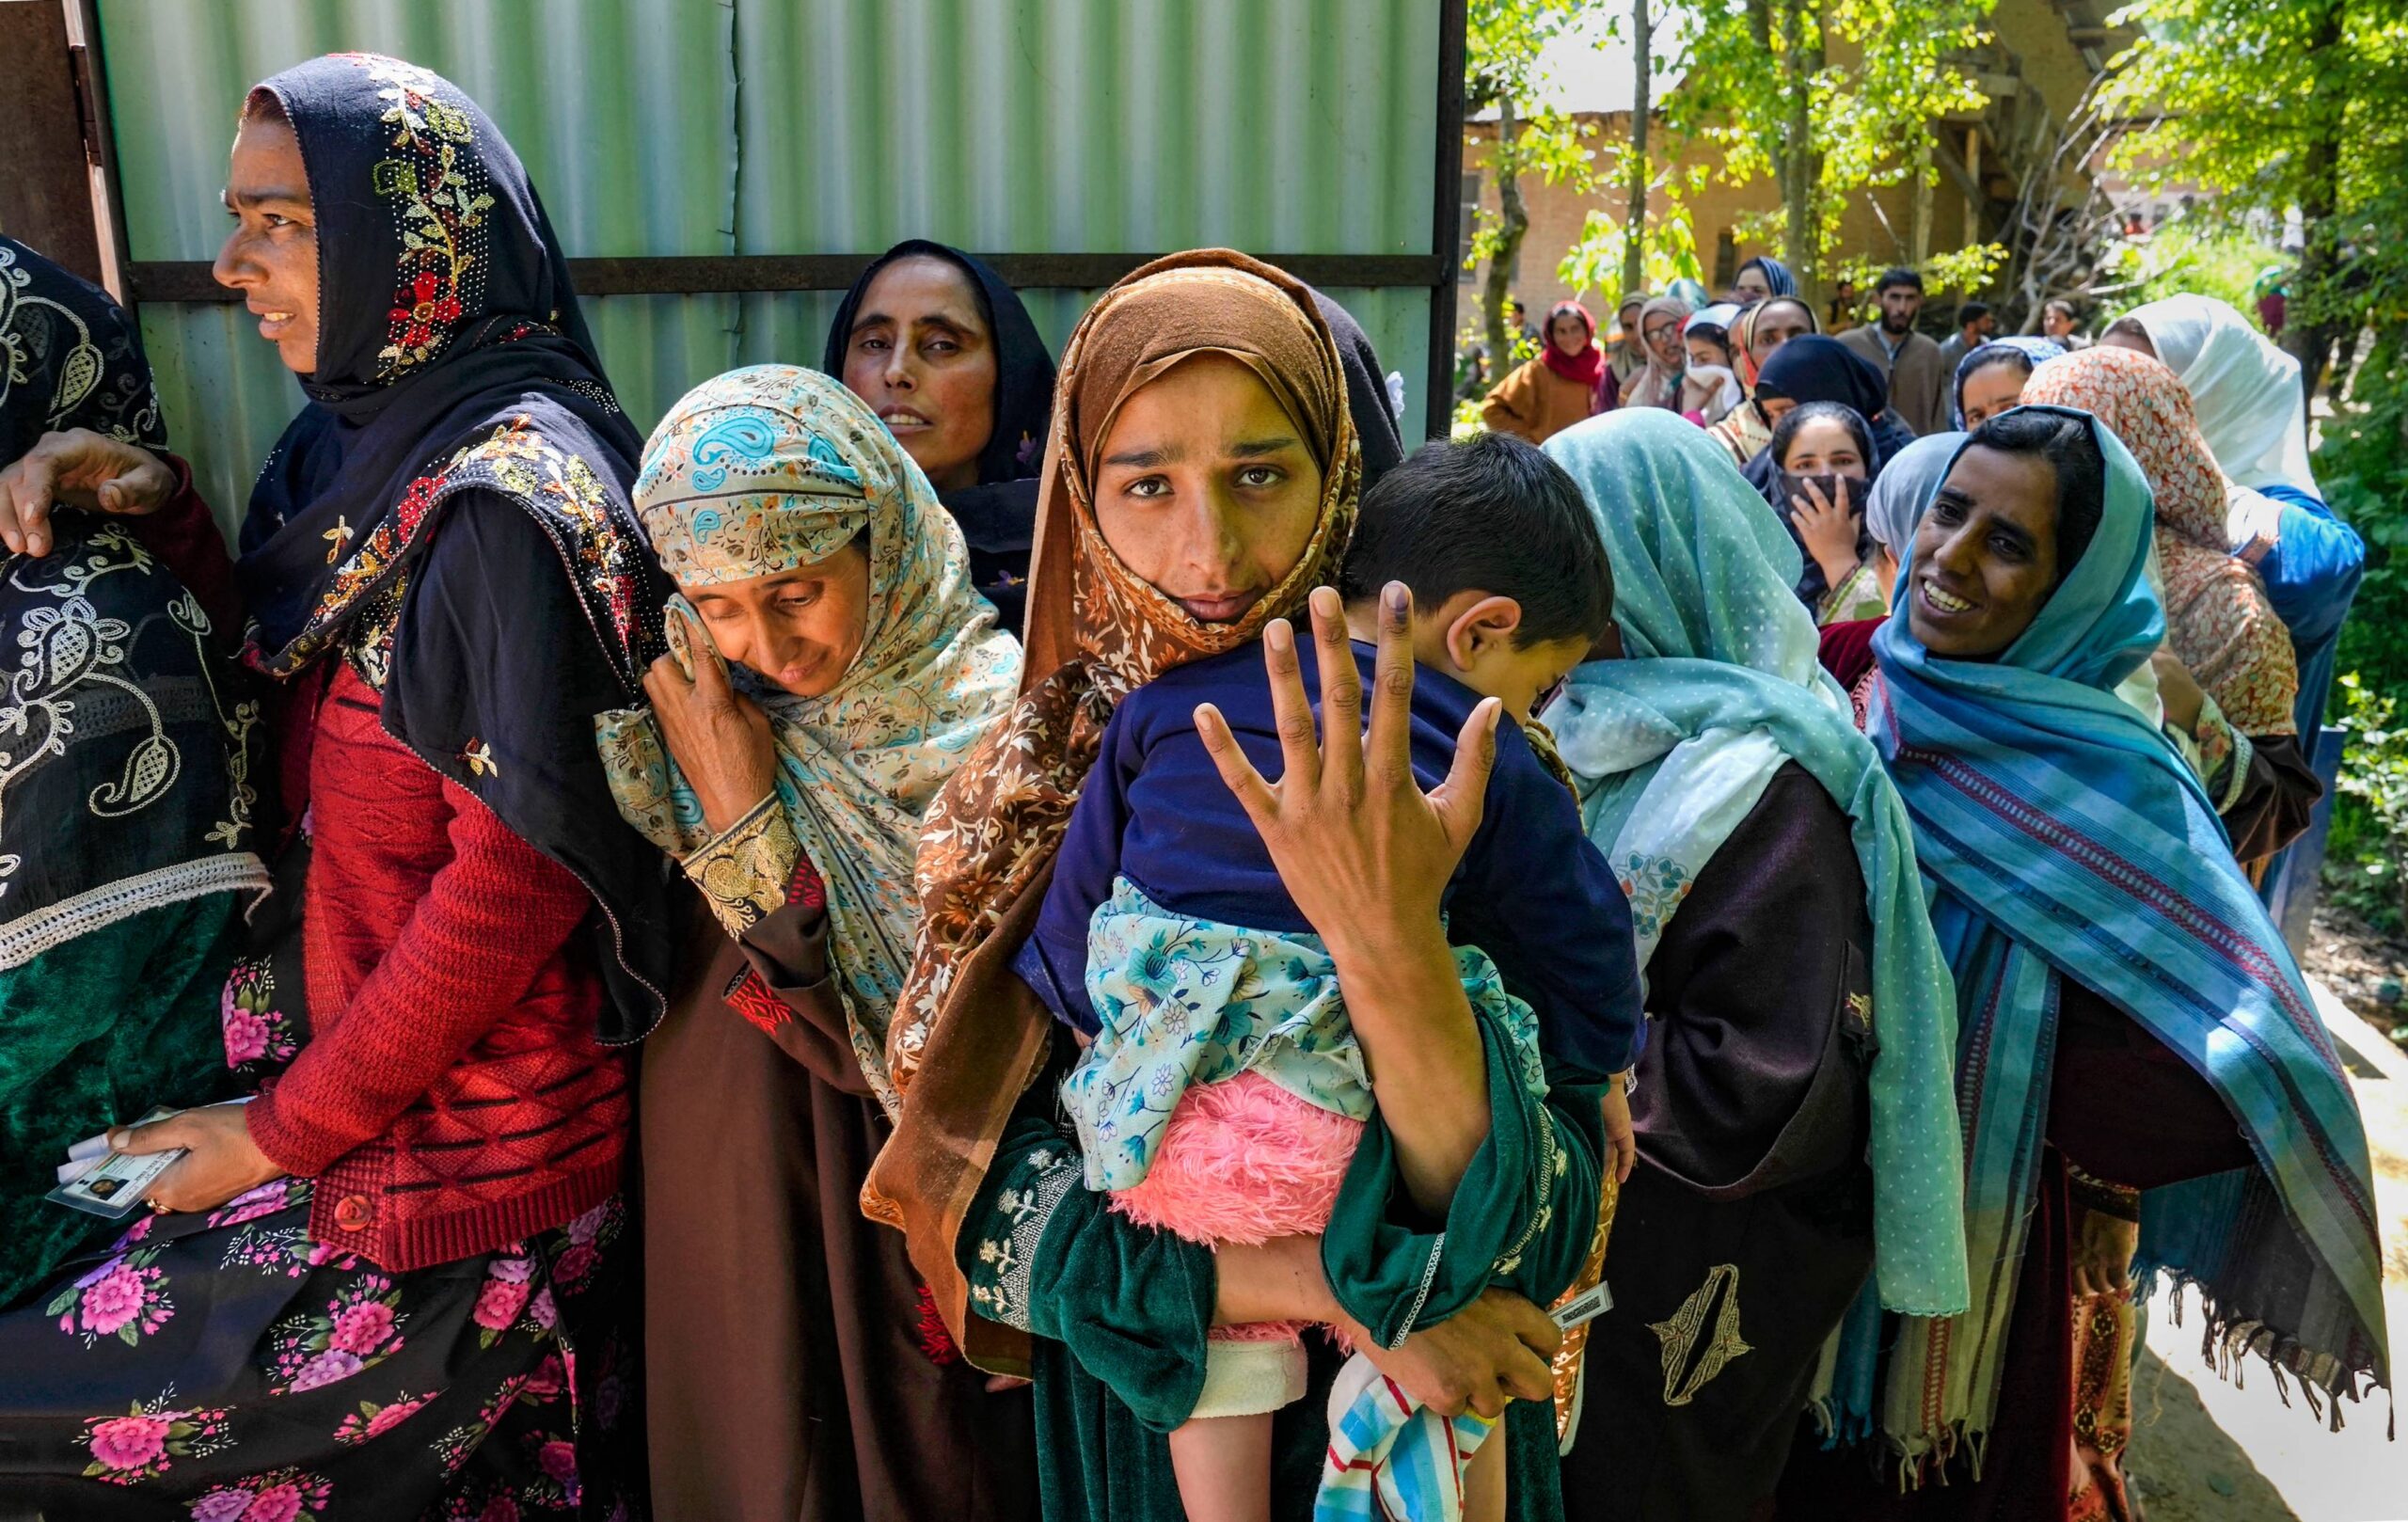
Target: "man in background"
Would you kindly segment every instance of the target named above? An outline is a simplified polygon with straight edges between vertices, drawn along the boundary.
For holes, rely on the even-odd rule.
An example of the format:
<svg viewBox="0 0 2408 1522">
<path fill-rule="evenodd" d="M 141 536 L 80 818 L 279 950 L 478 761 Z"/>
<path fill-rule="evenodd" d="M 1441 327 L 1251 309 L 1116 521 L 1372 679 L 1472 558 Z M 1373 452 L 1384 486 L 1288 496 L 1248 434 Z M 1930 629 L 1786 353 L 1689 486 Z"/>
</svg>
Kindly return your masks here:
<svg viewBox="0 0 2408 1522">
<path fill-rule="evenodd" d="M 1840 341 L 1875 363 L 1888 377 L 1890 391 L 1888 411 L 1920 435 L 1945 431 L 1949 425 L 1952 375 L 1938 343 L 1914 330 L 1925 298 L 1923 277 L 1912 268 L 1895 267 L 1884 272 L 1876 287 L 1879 322 L 1842 334 Z"/>
<path fill-rule="evenodd" d="M 1995 334 L 1998 324 L 1993 309 L 1987 303 L 1972 299 L 1960 305 L 1956 312 L 1957 332 L 1941 345 L 1948 373 L 1953 377 L 1956 367 L 1967 354 L 1989 341 Z"/>
<path fill-rule="evenodd" d="M 1862 319 L 1861 299 L 1851 279 L 1843 278 L 1838 281 L 1833 293 L 1827 304 L 1824 330 L 1829 335 L 1842 334 L 1859 326 Z"/>
</svg>

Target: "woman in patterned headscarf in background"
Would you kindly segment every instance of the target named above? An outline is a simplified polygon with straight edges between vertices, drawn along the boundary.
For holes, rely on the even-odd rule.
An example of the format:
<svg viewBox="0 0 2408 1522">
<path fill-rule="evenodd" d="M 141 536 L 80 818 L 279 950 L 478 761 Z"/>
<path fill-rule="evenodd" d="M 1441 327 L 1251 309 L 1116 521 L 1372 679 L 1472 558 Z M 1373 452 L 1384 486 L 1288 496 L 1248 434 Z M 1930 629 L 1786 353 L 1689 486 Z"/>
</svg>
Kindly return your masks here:
<svg viewBox="0 0 2408 1522">
<path fill-rule="evenodd" d="M 2182 294 L 2139 307 L 2109 326 L 2099 346 L 2127 348 L 2150 356 L 2172 369 L 2191 394 L 2200 434 L 2227 480 L 2226 543 L 2262 579 L 2270 601 L 2291 633 L 2301 677 L 2293 716 L 2304 749 L 2313 747 L 2333 679 L 2338 635 L 2364 572 L 2366 550 L 2358 532 L 2334 515 L 2312 471 L 2299 364 L 2226 303 L 2195 294 Z"/>
<path fill-rule="evenodd" d="M 1707 429 L 1732 452 L 1735 464 L 1743 467 L 1769 443 L 1773 421 L 1754 399 L 1762 368 L 1780 348 L 1794 338 L 1822 332 L 1811 305 L 1793 295 L 1774 297 L 1742 309 L 1730 327 L 1732 362 L 1744 400 Z"/>
<path fill-rule="evenodd" d="M 2196 428 L 2190 395 L 2164 364 L 2117 347 L 2101 345 L 2049 361 L 2035 372 L 2022 393 L 2023 404 L 2068 406 L 2088 411 L 2115 435 L 2144 470 L 2155 501 L 2155 550 L 2170 652 L 2178 664 L 2159 662 L 2178 728 L 2190 729 L 2196 693 L 2211 699 L 2249 753 L 2230 768 L 2236 785 L 2217 800 L 2237 857 L 2246 864 L 2268 857 L 2304 831 L 2322 788 L 2299 743 L 2295 714 L 2299 680 L 2294 647 L 2256 571 L 2226 548 L 2226 482 Z"/>
<path fill-rule="evenodd" d="M 220 1031 L 219 994 L 240 943 L 240 912 L 268 883 L 258 851 L 258 699 L 226 658 L 223 635 L 179 579 L 145 549 L 125 520 L 71 509 L 48 521 L 37 554 L 18 530 L 0 563 L 0 644 L 21 662 L 0 687 L 0 732 L 10 736 L 0 767 L 0 1307 L 16 1302 L 69 1260 L 122 1232 L 125 1224 L 42 1201 L 68 1148 L 154 1105 L 202 1104 L 235 1092 L 228 1052 L 247 1027 Z M 20 244 L 0 238 L 0 495 L 10 523 L 43 458 L 95 441 L 165 451 L 159 405 L 135 325 L 104 293 Z M 100 481 L 83 481 L 65 495 L 97 506 Z"/>
<path fill-rule="evenodd" d="M 828 375 L 770 364 L 718 376 L 675 404 L 650 440 L 633 496 L 663 568 L 677 584 L 665 655 L 645 682 L 654 707 L 604 715 L 599 742 L 623 815 L 679 864 L 699 893 L 673 1011 L 645 1043 L 640 1110 L 645 1185 L 646 1371 L 653 1504 L 661 1517 L 1010 1518 L 1035 1514 L 1034 1448 L 1025 1396 L 990 1394 L 943 1335 L 896 1234 L 861 1217 L 858 1194 L 896 1103 L 884 1045 L 917 921 L 911 874 L 924 812 L 943 782 L 1010 707 L 1019 651 L 973 586 L 966 545 L 920 468 L 862 401 Z"/>
</svg>

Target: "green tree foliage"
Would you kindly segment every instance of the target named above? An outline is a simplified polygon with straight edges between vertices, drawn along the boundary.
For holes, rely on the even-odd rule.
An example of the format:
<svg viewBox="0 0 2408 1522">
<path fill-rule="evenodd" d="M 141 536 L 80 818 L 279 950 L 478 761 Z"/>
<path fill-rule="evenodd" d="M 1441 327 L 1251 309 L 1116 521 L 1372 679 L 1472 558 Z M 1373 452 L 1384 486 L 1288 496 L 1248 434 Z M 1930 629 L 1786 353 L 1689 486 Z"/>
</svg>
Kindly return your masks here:
<svg viewBox="0 0 2408 1522">
<path fill-rule="evenodd" d="M 2408 10 L 2396 0 L 2137 0 L 2118 19 L 2143 28 L 2142 39 L 2116 59 L 2101 98 L 2109 108 L 2140 124 L 2115 150 L 2117 163 L 2147 187 L 2172 182 L 2209 189 L 2194 211 L 2230 223 L 2301 215 L 2305 240 L 2292 285 L 2286 346 L 2301 358 L 2311 397 L 2337 341 L 2368 326 L 2398 323 L 2408 301 L 2408 257 L 2400 241 L 2408 204 Z"/>
<path fill-rule="evenodd" d="M 2327 870 L 2348 903 L 2390 921 L 2401 909 L 2397 884 L 2408 864 L 2408 740 L 2395 706 L 2408 690 L 2408 10 L 2396 0 L 2138 0 L 2121 18 L 2145 28 L 2142 40 L 2118 58 L 2104 99 L 2138 127 L 2118 144 L 2116 158 L 2140 182 L 2201 188 L 2191 217 L 2210 226 L 2275 228 L 2295 213 L 2305 239 L 2289 280 L 2285 347 L 2301 358 L 2308 398 L 2329 380 L 2331 415 L 2322 421 L 2314 468 L 2326 499 L 2368 542 L 2368 571 L 2342 635 L 2333 713 L 2350 733 Z"/>
<path fill-rule="evenodd" d="M 1596 182 L 1593 155 L 1586 144 L 1588 131 L 1564 112 L 1539 107 L 1536 98 L 1543 84 L 1540 52 L 1581 9 L 1580 0 L 1470 0 L 1466 14 L 1466 117 L 1493 108 L 1498 112 L 1497 133 L 1485 165 L 1499 189 L 1499 212 L 1481 211 L 1472 242 L 1470 262 L 1489 264 L 1482 294 L 1484 334 L 1493 363 L 1492 378 L 1501 379 L 1514 348 L 1507 319 L 1512 270 L 1529 224 L 1520 186 L 1525 173 L 1585 192 Z"/>
<path fill-rule="evenodd" d="M 1818 296 L 1840 237 L 1842 217 L 1851 197 L 1932 171 L 1906 149 L 1923 140 L 1934 117 L 1980 108 L 1985 99 L 1972 80 L 1947 62 L 1951 54 L 1974 44 L 1996 0 L 1716 0 L 1687 12 L 1680 50 L 1686 61 L 1683 84 L 1663 104 L 1668 136 L 1707 142 L 1719 151 L 1719 177 L 1733 184 L 1770 178 L 1779 189 L 1782 209 L 1751 232 L 1778 245 L 1809 293 Z M 1969 268 L 1994 263 L 1999 255 L 1978 247 L 1945 256 Z"/>
</svg>

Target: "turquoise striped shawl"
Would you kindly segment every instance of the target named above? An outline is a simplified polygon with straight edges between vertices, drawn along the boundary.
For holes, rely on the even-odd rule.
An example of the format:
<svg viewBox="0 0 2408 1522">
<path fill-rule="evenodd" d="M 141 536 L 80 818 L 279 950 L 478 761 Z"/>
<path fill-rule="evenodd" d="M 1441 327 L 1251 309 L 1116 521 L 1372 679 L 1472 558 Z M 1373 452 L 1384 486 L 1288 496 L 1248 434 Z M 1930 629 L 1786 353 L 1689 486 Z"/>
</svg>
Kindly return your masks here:
<svg viewBox="0 0 2408 1522">
<path fill-rule="evenodd" d="M 2380 1260 L 2366 1140 L 2341 1067 L 2292 957 L 2237 866 L 2210 801 L 2161 735 L 2111 690 L 2161 642 L 2164 616 L 2144 576 L 2154 512 L 2145 476 L 2122 444 L 2086 414 L 2055 408 L 2088 424 L 2108 463 L 2108 501 L 2093 543 L 2027 630 L 1994 662 L 1935 658 L 1912 635 L 1904 596 L 1873 642 L 1881 674 L 1867 725 L 1913 821 L 1916 857 L 1934 895 L 1933 920 L 1956 982 L 1960 1018 L 1956 1096 L 1966 1133 L 1966 1227 L 1972 1308 L 1958 1317 L 1903 1320 L 1890 1353 L 1878 1423 L 1910 1463 L 1980 1443 L 1991 1421 L 2045 1127 L 2060 979 L 2070 977 L 2128 1013 L 2213 1084 L 2251 1141 L 2259 1167 L 2154 1192 L 2145 1200 L 2142 1265 L 2199 1285 L 2226 1346 L 2260 1352 L 2305 1383 L 2312 1402 L 2387 1379 Z M 1841 1433 L 1861 1432 L 1872 1418 L 1875 1317 L 1852 1317 L 1834 1400 Z"/>
</svg>

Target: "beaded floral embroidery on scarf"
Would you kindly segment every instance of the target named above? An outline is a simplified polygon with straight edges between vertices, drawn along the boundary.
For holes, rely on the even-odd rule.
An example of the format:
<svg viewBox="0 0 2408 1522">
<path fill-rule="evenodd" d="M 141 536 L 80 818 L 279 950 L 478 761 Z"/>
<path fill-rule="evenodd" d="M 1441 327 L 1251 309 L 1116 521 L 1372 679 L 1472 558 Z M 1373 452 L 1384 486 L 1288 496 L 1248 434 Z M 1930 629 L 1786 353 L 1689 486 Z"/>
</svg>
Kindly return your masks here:
<svg viewBox="0 0 2408 1522">
<path fill-rule="evenodd" d="M 438 75 L 417 66 L 373 54 L 341 55 L 384 86 L 378 96 L 388 103 L 381 119 L 392 129 L 392 154 L 372 167 L 372 187 L 392 205 L 401 254 L 386 343 L 377 356 L 376 380 L 388 382 L 431 360 L 448 346 L 463 310 L 483 309 L 484 214 L 494 204 L 481 154 L 466 151 L 473 142 L 472 117 L 441 96 L 447 85 Z"/>
</svg>

